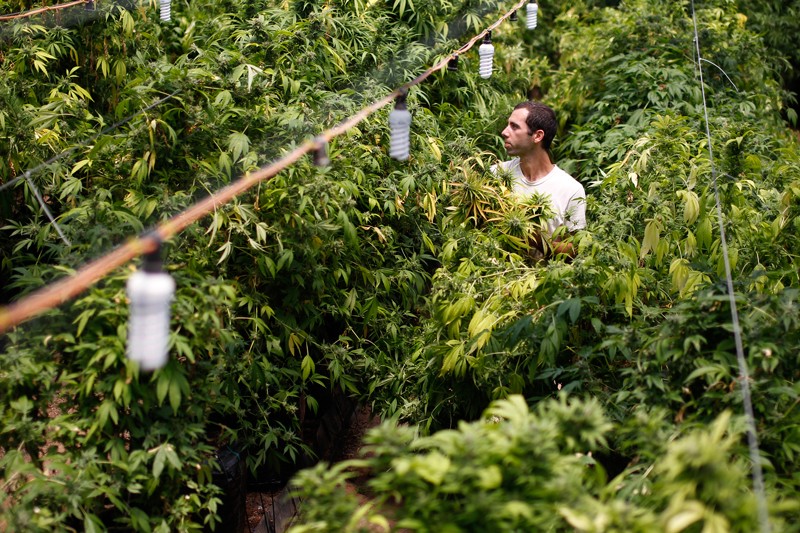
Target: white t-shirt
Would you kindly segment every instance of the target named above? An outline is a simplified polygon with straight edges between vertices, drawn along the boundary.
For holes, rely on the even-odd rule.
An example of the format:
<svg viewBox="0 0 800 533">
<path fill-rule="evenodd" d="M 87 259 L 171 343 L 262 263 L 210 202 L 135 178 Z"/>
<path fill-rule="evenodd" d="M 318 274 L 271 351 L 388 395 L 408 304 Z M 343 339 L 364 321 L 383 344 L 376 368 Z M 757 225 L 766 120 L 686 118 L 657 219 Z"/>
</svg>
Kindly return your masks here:
<svg viewBox="0 0 800 533">
<path fill-rule="evenodd" d="M 576 180 L 556 165 L 545 177 L 530 183 L 524 176 L 521 170 L 519 157 L 509 161 L 501 162 L 492 167 L 493 172 L 498 167 L 511 173 L 514 177 L 513 192 L 519 195 L 526 197 L 536 193 L 550 198 L 551 207 L 554 217 L 547 222 L 551 235 L 559 226 L 566 226 L 568 231 L 572 232 L 586 227 L 585 208 L 585 192 L 583 186 Z"/>
</svg>

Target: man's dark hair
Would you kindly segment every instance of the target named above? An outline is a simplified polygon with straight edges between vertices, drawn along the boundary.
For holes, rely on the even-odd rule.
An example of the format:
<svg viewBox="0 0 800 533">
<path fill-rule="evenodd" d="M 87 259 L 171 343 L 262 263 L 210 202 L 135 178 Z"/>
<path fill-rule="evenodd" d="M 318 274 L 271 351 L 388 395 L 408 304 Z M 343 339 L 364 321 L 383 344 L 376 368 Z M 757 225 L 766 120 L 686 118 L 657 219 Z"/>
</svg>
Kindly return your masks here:
<svg viewBox="0 0 800 533">
<path fill-rule="evenodd" d="M 529 129 L 529 133 L 532 134 L 538 130 L 544 131 L 544 137 L 542 141 L 542 146 L 545 150 L 549 151 L 557 129 L 556 117 L 554 111 L 546 105 L 539 102 L 529 101 L 525 101 L 516 105 L 514 110 L 521 109 L 525 109 L 529 112 L 526 120 L 526 124 Z"/>
</svg>

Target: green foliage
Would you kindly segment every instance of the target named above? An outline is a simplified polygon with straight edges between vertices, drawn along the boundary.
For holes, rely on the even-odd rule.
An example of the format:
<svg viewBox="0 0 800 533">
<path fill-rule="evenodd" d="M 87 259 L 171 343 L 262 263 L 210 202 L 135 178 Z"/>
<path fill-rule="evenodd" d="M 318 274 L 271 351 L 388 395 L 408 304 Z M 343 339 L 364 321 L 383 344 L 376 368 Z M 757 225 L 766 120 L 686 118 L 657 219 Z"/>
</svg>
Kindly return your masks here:
<svg viewBox="0 0 800 533">
<path fill-rule="evenodd" d="M 4 475 L 4 505 L 13 510 L 3 516 L 11 530 L 40 531 L 54 526 L 71 527 L 91 523 L 100 528 L 114 526 L 132 530 L 199 529 L 204 522 L 213 524 L 220 491 L 211 483 L 213 447 L 206 432 L 224 433 L 226 427 L 208 422 L 208 417 L 222 412 L 215 393 L 205 383 L 218 381 L 228 353 L 220 352 L 210 359 L 207 340 L 218 337 L 221 345 L 233 348 L 237 337 L 226 330 L 220 314 L 231 304 L 232 288 L 213 280 L 192 279 L 178 274 L 180 285 L 202 282 L 208 288 L 205 295 L 191 289 L 179 289 L 175 316 L 191 330 L 177 329 L 170 339 L 177 358 L 153 375 L 144 375 L 125 357 L 126 313 L 118 276 L 106 288 L 97 289 L 74 303 L 76 317 L 72 324 L 56 322 L 61 332 L 45 335 L 40 325 L 30 341 L 11 333 L 12 350 L 2 359 L 3 397 L 14 399 L 3 411 L 2 447 L 6 452 L 0 460 Z"/>
<path fill-rule="evenodd" d="M 215 449 L 234 444 L 244 451 L 252 472 L 289 472 L 314 452 L 309 430 L 335 394 L 347 394 L 409 424 L 372 434 L 374 481 L 382 499 L 376 507 L 362 507 L 331 489 L 350 475 L 345 466 L 303 473 L 297 487 L 309 500 L 304 528 L 359 529 L 365 520 L 380 528 L 396 518 L 412 528 L 469 528 L 614 530 L 755 529 L 741 435 L 719 413 L 741 411 L 718 214 L 725 230 L 774 518 L 796 524 L 797 388 L 797 317 L 800 148 L 785 123 L 791 102 L 779 78 L 792 37 L 758 35 L 778 13 L 793 13 L 793 3 L 751 2 L 716 0 L 697 4 L 705 88 L 699 86 L 688 2 L 584 0 L 541 7 L 539 31 L 523 32 L 521 22 L 494 31 L 496 75 L 479 79 L 475 54 L 462 54 L 459 72 L 438 72 L 410 92 L 412 159 L 402 164 L 387 157 L 387 108 L 331 142 L 328 169 L 303 161 L 218 209 L 169 243 L 168 265 L 178 282 L 168 367 L 145 376 L 125 358 L 127 307 L 123 287 L 132 267 L 115 272 L 86 294 L 0 339 L 0 467 L 4 471 L 0 527 L 30 531 L 59 529 L 194 530 L 215 525 L 220 494 L 212 482 Z M 152 4 L 126 7 L 97 2 L 97 15 L 69 26 L 49 16 L 4 23 L 0 64 L 0 185 L 60 154 L 64 156 L 30 176 L 73 246 L 62 244 L 25 179 L 0 192 L 0 301 L 19 299 L 337 123 L 416 75 L 487 25 L 503 6 L 481 0 L 356 2 L 202 2 L 173 6 L 173 21 L 161 23 Z M 521 206 L 507 197 L 508 177 L 489 170 L 504 155 L 498 134 L 513 105 L 531 94 L 554 107 L 561 121 L 555 160 L 587 186 L 590 226 L 570 238 L 580 253 L 574 260 L 535 261 L 531 249 L 548 208 L 541 198 Z M 702 89 L 709 105 L 712 159 L 706 137 Z M 480 419 L 490 402 L 513 397 L 489 411 L 506 422 Z"/>
<path fill-rule="evenodd" d="M 290 470 L 313 452 L 304 429 L 328 407 L 324 402 L 335 392 L 384 400 L 385 369 L 401 364 L 429 285 L 446 187 L 446 161 L 458 159 L 464 148 L 423 103 L 426 93 L 413 90 L 409 100 L 422 133 L 414 133 L 415 175 L 385 155 L 386 113 L 370 118 L 350 135 L 331 142 L 332 168 L 319 171 L 305 161 L 215 212 L 202 227 L 190 227 L 169 248 L 168 262 L 180 288 L 173 307 L 172 362 L 152 375 L 142 375 L 125 359 L 126 305 L 123 284 L 129 270 L 115 273 L 89 294 L 10 334 L 3 340 L 2 469 L 6 472 L 1 523 L 15 529 L 118 527 L 130 530 L 191 530 L 214 525 L 219 494 L 211 479 L 215 449 L 232 443 L 243 449 L 253 472 Z M 295 6 L 205 3 L 174 9 L 172 22 L 161 24 L 150 5 L 129 9 L 98 2 L 98 17 L 73 26 L 52 25 L 50 18 L 10 22 L 0 58 L 3 164 L 0 184 L 54 156 L 64 156 L 30 177 L 74 246 L 61 245 L 24 179 L 3 192 L 3 300 L 15 300 L 190 205 L 196 199 L 279 156 L 286 148 L 338 122 L 415 74 L 465 33 L 480 29 L 497 5 L 480 2 L 419 6 L 303 2 Z M 439 90 L 454 91 L 454 82 L 439 78 Z M 485 99 L 482 118 L 493 115 L 494 104 Z"/>
<path fill-rule="evenodd" d="M 520 395 L 491 403 L 480 420 L 420 438 L 409 428 L 387 423 L 368 432 L 364 457 L 328 468 L 323 463 L 300 473 L 294 480 L 295 494 L 302 498 L 301 523 L 290 530 L 294 533 L 313 531 L 370 531 L 374 530 L 435 531 L 683 531 L 701 527 L 706 531 L 752 531 L 758 528 L 754 510 L 755 502 L 745 467 L 734 458 L 738 434 L 729 430 L 730 413 L 721 414 L 708 429 L 694 431 L 665 443 L 666 453 L 647 468 L 631 468 L 610 480 L 594 455 L 604 450 L 611 427 L 597 401 L 565 400 L 565 396 L 542 402 L 532 412 Z M 367 485 L 371 501 L 363 507 L 345 484 L 356 471 L 372 474 Z M 775 503 L 771 511 L 775 526 L 782 530 L 794 529 L 780 517 L 798 502 Z"/>
<path fill-rule="evenodd" d="M 800 62 L 800 43 L 798 39 L 797 23 L 800 18 L 800 3 L 796 0 L 785 1 L 765 0 L 757 0 L 752 2 L 738 2 L 738 7 L 747 18 L 747 26 L 764 39 L 772 52 L 765 60 L 780 72 L 783 81 L 783 85 L 787 92 L 784 97 L 787 108 L 784 115 L 796 129 L 798 107 L 797 94 L 800 89 L 800 78 L 797 67 Z"/>
</svg>

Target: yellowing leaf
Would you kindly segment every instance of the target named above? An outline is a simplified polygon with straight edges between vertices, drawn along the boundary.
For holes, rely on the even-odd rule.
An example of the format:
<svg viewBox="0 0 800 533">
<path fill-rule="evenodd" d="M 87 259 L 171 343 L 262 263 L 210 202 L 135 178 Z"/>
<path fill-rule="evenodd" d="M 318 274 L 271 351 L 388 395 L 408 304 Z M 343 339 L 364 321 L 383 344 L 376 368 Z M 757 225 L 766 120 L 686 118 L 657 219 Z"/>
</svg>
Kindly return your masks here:
<svg viewBox="0 0 800 533">
<path fill-rule="evenodd" d="M 475 313 L 470 321 L 468 328 L 468 334 L 470 338 L 476 337 L 488 331 L 490 334 L 496 321 L 496 316 L 493 314 L 482 309 L 478 309 Z"/>
<path fill-rule="evenodd" d="M 440 373 L 442 375 L 446 374 L 454 369 L 463 355 L 463 344 L 457 341 L 450 341 L 451 347 L 447 352 L 443 359 L 442 366 Z"/>
<path fill-rule="evenodd" d="M 673 290 L 678 291 L 682 291 L 689 277 L 689 271 L 688 260 L 682 258 L 674 259 L 670 265 L 669 272 L 671 276 Z"/>
<path fill-rule="evenodd" d="M 697 219 L 699 214 L 700 208 L 698 195 L 693 191 L 678 191 L 678 195 L 684 199 L 684 213 L 683 217 L 685 223 L 690 224 L 694 223 Z"/>
<path fill-rule="evenodd" d="M 288 343 L 288 347 L 291 355 L 295 355 L 303 343 L 303 339 L 296 333 L 292 332 L 289 336 Z"/>
<path fill-rule="evenodd" d="M 655 250 L 659 243 L 660 237 L 661 225 L 657 220 L 653 219 L 646 224 L 644 237 L 640 254 L 640 258 L 644 258 L 650 251 Z"/>
<path fill-rule="evenodd" d="M 423 479 L 433 485 L 440 485 L 444 479 L 451 465 L 450 459 L 446 456 L 438 452 L 434 451 L 427 455 L 421 456 L 417 456 L 412 459 L 412 467 L 417 474 Z"/>
<path fill-rule="evenodd" d="M 303 381 L 307 380 L 310 375 L 314 372 L 315 368 L 315 364 L 312 358 L 307 354 L 303 359 L 301 363 L 301 376 Z"/>
<path fill-rule="evenodd" d="M 495 489 L 501 485 L 503 477 L 500 468 L 496 465 L 492 464 L 485 468 L 481 469 L 478 473 L 478 485 L 485 490 Z"/>
<path fill-rule="evenodd" d="M 585 515 L 571 509 L 564 507 L 562 507 L 557 510 L 571 526 L 579 531 L 589 531 L 594 529 L 592 519 Z"/>
<path fill-rule="evenodd" d="M 439 143 L 440 142 L 437 138 L 429 136 L 427 139 L 430 147 L 437 161 L 441 161 L 442 157 L 441 148 L 440 150 Z"/>
<path fill-rule="evenodd" d="M 683 509 L 671 516 L 667 522 L 665 528 L 665 533 L 677 533 L 683 531 L 691 525 L 703 518 L 704 508 L 702 504 L 698 502 L 686 502 Z"/>
<path fill-rule="evenodd" d="M 83 159 L 75 164 L 71 170 L 69 174 L 73 175 L 79 170 L 85 166 L 87 166 L 91 167 L 92 160 L 88 159 Z"/>
</svg>

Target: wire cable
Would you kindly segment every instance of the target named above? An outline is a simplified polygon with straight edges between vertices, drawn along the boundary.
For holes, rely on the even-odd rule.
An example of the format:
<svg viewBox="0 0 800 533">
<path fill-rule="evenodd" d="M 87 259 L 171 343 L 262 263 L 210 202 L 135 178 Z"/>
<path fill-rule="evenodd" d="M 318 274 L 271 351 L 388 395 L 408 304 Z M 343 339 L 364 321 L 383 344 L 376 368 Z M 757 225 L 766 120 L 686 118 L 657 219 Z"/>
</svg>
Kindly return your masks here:
<svg viewBox="0 0 800 533">
<path fill-rule="evenodd" d="M 67 246 L 71 246 L 71 242 L 67 238 L 56 221 L 39 191 L 30 178 L 25 178 L 28 184 L 35 196 L 39 204 L 48 218 L 54 226 L 58 234 Z"/>
<path fill-rule="evenodd" d="M 401 93 L 420 83 L 436 72 L 446 67 L 452 53 L 412 80 L 383 98 L 362 109 L 336 126 L 308 140 L 292 151 L 276 161 L 242 177 L 157 226 L 152 232 L 132 239 L 111 252 L 83 266 L 72 275 L 56 281 L 5 307 L 0 307 L 0 334 L 26 320 L 53 308 L 76 296 L 113 270 L 140 255 L 154 251 L 159 241 L 164 241 L 231 200 L 256 184 L 270 179 L 299 160 L 303 156 L 316 150 L 320 139 L 330 142 L 334 138 L 341 135 L 396 99 Z M 489 31 L 495 28 L 529 0 L 519 0 L 515 6 L 492 25 L 459 49 L 456 53 L 464 53 Z"/>
<path fill-rule="evenodd" d="M 701 57 L 699 59 L 700 61 L 704 61 L 714 66 L 721 71 L 737 92 L 740 92 L 738 88 L 728 75 L 727 72 L 718 65 L 715 63 L 705 58 Z"/>
<path fill-rule="evenodd" d="M 45 12 L 59 10 L 78 5 L 91 3 L 94 0 L 76 0 L 63 4 L 59 4 L 52 6 L 48 6 L 24 12 L 9 14 L 0 16 L 0 21 L 5 21 L 26 18 Z"/>
<path fill-rule="evenodd" d="M 513 9 L 507 12 L 494 23 L 480 33 L 475 36 L 463 46 L 451 54 L 447 56 L 447 59 L 443 60 L 443 63 L 437 64 L 436 70 L 441 70 L 451 59 L 455 58 L 469 50 L 479 41 L 483 39 L 483 37 L 496 28 L 515 13 L 519 9 L 527 3 L 524 0 L 517 3 Z M 431 72 L 426 77 L 433 73 Z"/>
<path fill-rule="evenodd" d="M 692 0 L 691 5 L 694 28 L 694 35 L 704 113 L 706 134 L 708 141 L 708 148 L 722 252 L 732 320 L 741 389 L 747 427 L 747 437 L 750 457 L 752 464 L 752 475 L 757 503 L 758 519 L 761 533 L 769 533 L 770 528 L 761 460 L 758 442 L 757 431 L 751 397 L 749 372 L 744 354 L 741 330 L 734 289 L 717 177 L 713 154 L 712 141 L 704 84 L 702 67 L 697 19 L 694 0 Z"/>
</svg>

